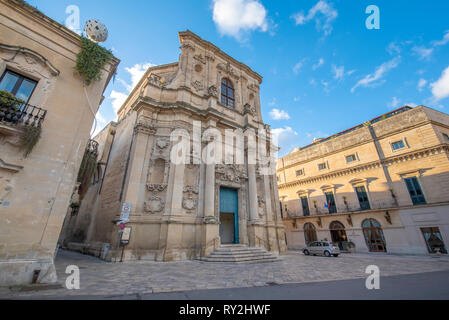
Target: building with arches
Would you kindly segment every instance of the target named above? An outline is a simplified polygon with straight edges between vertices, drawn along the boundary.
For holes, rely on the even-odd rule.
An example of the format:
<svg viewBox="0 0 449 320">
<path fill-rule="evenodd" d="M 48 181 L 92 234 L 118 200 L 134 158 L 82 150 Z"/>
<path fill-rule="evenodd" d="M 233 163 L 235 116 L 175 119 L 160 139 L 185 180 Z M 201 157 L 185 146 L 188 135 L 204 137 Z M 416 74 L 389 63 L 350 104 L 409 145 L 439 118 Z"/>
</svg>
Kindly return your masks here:
<svg viewBox="0 0 449 320">
<path fill-rule="evenodd" d="M 447 253 L 449 238 L 449 115 L 424 106 L 412 107 L 405 106 L 324 139 L 319 139 L 308 146 L 294 149 L 290 154 L 277 161 L 277 178 L 289 248 L 298 249 L 313 239 L 334 241 L 343 251 L 400 253 L 422 254 Z"/>
<path fill-rule="evenodd" d="M 265 164 L 252 162 L 251 153 L 256 144 L 266 151 L 275 150 L 268 135 L 262 139 L 261 132 L 270 128 L 263 123 L 259 93 L 263 77 L 190 31 L 179 32 L 181 54 L 178 62 L 149 68 L 118 112 L 118 121 L 110 123 L 95 139 L 99 144 L 98 163 L 102 166 L 103 177 L 91 186 L 75 216 L 68 217 L 60 242 L 62 246 L 102 256 L 106 259 L 146 260 L 170 261 L 206 257 L 223 244 L 263 248 L 270 252 L 278 254 L 286 251 L 284 226 L 281 218 L 275 171 L 275 160 Z M 120 238 L 118 222 L 123 204 L 129 205 L 130 213 L 128 227 L 131 231 L 130 240 L 126 247 L 117 246 Z M 211 153 L 216 161 L 208 162 Z M 272 172 L 265 170 L 271 166 Z"/>
</svg>

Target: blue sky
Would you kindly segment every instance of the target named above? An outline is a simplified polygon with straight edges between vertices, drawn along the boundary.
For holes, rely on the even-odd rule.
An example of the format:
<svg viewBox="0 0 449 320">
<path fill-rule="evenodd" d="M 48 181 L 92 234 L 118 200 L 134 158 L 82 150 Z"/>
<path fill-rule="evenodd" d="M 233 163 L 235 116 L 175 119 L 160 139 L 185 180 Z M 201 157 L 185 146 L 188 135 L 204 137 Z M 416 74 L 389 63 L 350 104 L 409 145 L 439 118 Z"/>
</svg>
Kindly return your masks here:
<svg viewBox="0 0 449 320">
<path fill-rule="evenodd" d="M 112 50 L 121 61 L 116 81 L 110 84 L 105 93 L 106 98 L 99 110 L 97 130 L 116 117 L 115 111 L 148 66 L 176 62 L 180 56 L 178 32 L 189 29 L 249 66 L 265 78 L 260 92 L 264 121 L 270 124 L 278 137 L 281 148 L 280 155 L 288 154 L 293 148 L 308 144 L 315 138 L 324 137 L 351 127 L 406 104 L 413 106 L 423 104 L 447 113 L 449 105 L 449 25 L 447 18 L 449 4 L 447 0 L 420 1 L 416 0 L 356 0 L 294 0 L 290 1 L 244 0 L 192 0 L 188 1 L 168 0 L 163 1 L 133 0 L 124 1 L 108 0 L 29 0 L 28 2 L 64 25 L 68 15 L 65 9 L 70 5 L 79 6 L 81 26 L 89 19 L 95 18 L 105 23 L 109 30 L 109 39 L 102 45 Z M 380 29 L 367 30 L 365 23 L 369 15 L 365 11 L 368 5 L 376 5 L 380 11 Z"/>
</svg>

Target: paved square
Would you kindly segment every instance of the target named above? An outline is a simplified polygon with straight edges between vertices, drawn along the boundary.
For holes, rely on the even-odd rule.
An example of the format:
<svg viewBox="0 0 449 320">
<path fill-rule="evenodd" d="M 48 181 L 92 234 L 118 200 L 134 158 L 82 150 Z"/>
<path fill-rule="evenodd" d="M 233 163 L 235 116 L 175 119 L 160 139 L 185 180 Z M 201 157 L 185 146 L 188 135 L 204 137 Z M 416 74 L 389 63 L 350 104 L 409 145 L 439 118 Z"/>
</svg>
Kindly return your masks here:
<svg viewBox="0 0 449 320">
<path fill-rule="evenodd" d="M 354 279 L 367 277 L 365 270 L 368 265 L 378 265 L 382 276 L 422 273 L 449 270 L 449 257 L 436 258 L 425 256 L 398 256 L 382 254 L 344 254 L 336 258 L 305 256 L 299 252 L 292 251 L 281 257 L 280 261 L 270 263 L 252 264 L 241 264 L 237 265 L 208 263 L 197 261 L 167 262 L 163 263 L 157 262 L 107 263 L 92 257 L 68 251 L 60 250 L 56 260 L 56 265 L 59 282 L 64 288 L 41 291 L 22 292 L 5 288 L 0 289 L 0 298 L 53 297 L 97 296 L 106 297 L 139 294 L 207 289 L 265 286 L 275 284 L 300 283 L 322 281 Z M 65 281 L 68 275 L 64 272 L 69 265 L 77 265 L 80 269 L 80 290 L 69 290 L 65 288 Z"/>
</svg>

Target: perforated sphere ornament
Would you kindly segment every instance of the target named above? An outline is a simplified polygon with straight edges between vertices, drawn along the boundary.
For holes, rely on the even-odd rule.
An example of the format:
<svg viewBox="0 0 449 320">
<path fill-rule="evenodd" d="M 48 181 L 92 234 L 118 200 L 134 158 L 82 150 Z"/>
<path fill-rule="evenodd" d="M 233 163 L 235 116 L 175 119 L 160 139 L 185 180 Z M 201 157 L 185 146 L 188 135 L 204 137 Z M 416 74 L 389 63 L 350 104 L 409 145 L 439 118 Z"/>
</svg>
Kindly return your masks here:
<svg viewBox="0 0 449 320">
<path fill-rule="evenodd" d="M 103 42 L 107 40 L 108 35 L 108 31 L 105 25 L 97 20 L 88 20 L 85 24 L 84 29 L 86 36 L 91 40 L 95 42 Z"/>
</svg>

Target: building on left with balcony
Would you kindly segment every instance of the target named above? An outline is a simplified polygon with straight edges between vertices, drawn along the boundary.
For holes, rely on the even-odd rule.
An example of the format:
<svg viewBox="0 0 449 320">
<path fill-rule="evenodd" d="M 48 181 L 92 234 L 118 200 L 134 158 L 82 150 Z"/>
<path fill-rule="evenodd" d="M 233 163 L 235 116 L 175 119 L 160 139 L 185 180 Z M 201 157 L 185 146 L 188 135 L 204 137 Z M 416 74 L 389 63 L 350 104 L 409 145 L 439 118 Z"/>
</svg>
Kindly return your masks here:
<svg viewBox="0 0 449 320">
<path fill-rule="evenodd" d="M 57 281 L 53 259 L 59 235 L 75 185 L 77 174 L 89 139 L 89 135 L 98 107 L 102 101 L 104 92 L 119 63 L 113 56 L 100 72 L 101 79 L 88 85 L 75 70 L 78 54 L 82 51 L 81 37 L 22 1 L 16 0 L 0 0 L 0 285 L 20 285 L 34 283 L 52 283 Z"/>
</svg>

